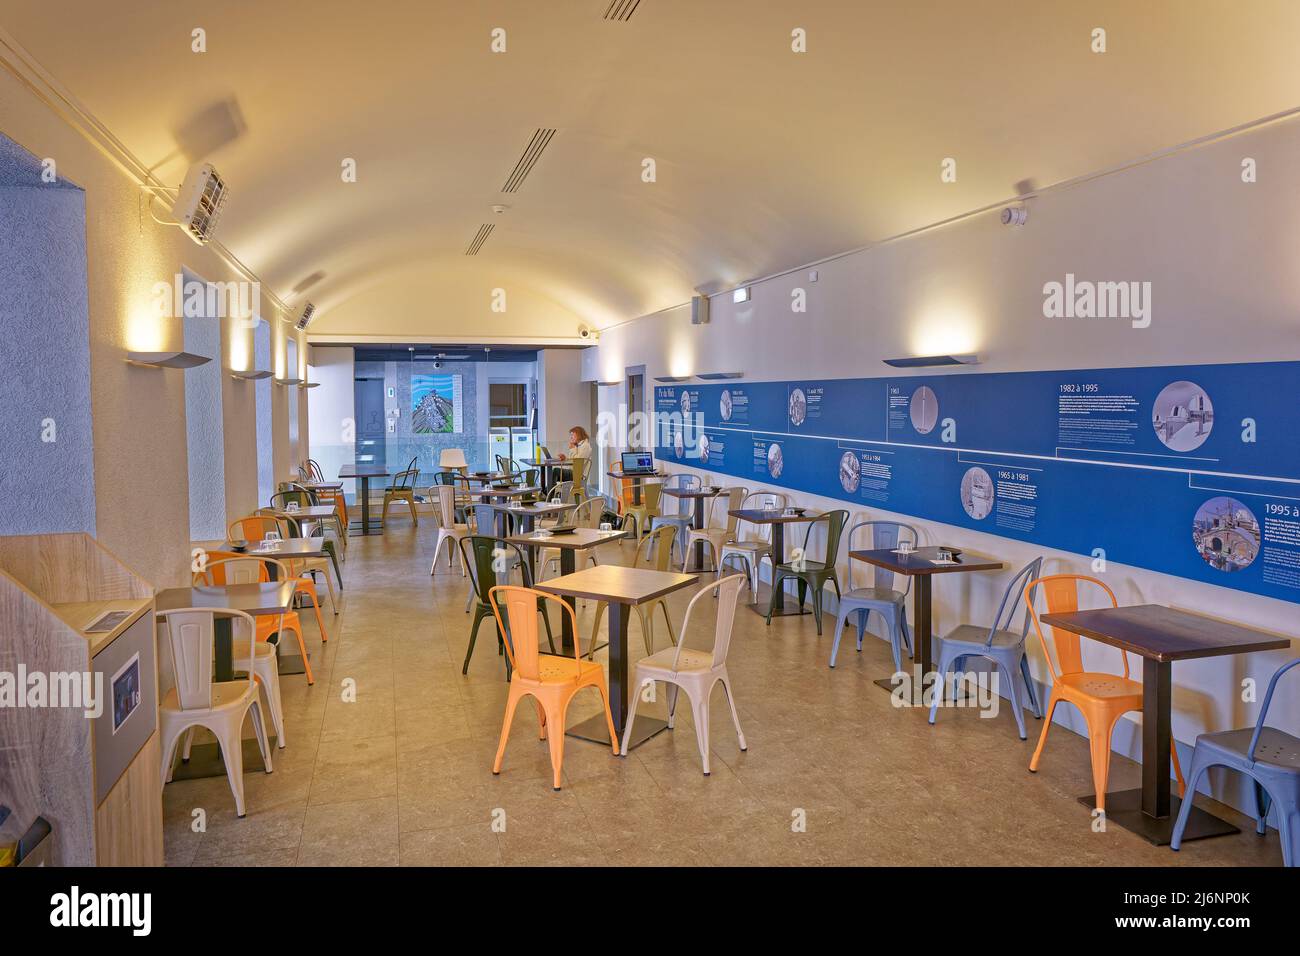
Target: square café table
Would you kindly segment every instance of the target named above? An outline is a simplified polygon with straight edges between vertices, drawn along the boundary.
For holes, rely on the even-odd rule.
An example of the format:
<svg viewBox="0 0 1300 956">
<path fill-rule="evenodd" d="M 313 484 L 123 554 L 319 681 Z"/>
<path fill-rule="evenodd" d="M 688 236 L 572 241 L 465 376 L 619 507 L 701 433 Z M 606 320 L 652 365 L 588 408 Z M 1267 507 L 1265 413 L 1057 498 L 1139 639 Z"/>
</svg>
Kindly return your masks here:
<svg viewBox="0 0 1300 956">
<path fill-rule="evenodd" d="M 374 478 L 387 478 L 391 473 L 385 468 L 357 465 L 339 470 L 339 479 L 354 479 L 360 482 L 361 523 L 357 529 L 350 528 L 348 534 L 355 536 L 379 535 L 383 533 L 382 524 L 372 524 L 370 505 L 370 481 Z"/>
<path fill-rule="evenodd" d="M 537 581 L 536 564 L 538 548 L 557 548 L 560 558 L 560 575 L 565 576 L 575 573 L 578 552 L 623 539 L 627 533 L 622 530 L 605 531 L 589 528 L 577 528 L 570 533 L 541 536 L 534 534 L 520 534 L 505 538 L 507 542 L 522 546 L 527 553 L 533 580 Z M 562 649 L 564 654 L 571 654 L 578 638 L 573 633 L 569 616 L 565 614 L 562 621 Z M 566 603 L 576 608 L 576 599 L 566 598 Z"/>
<path fill-rule="evenodd" d="M 611 712 L 616 733 L 621 741 L 626 723 L 630 693 L 635 690 L 628 683 L 628 625 L 631 608 L 696 583 L 693 575 L 614 565 L 602 565 L 549 580 L 538 585 L 538 589 L 572 600 L 583 598 L 608 603 L 609 653 L 609 696 Z M 567 735 L 609 746 L 610 742 L 604 716 L 599 714 L 566 730 Z M 629 740 L 630 750 L 667 728 L 666 721 L 638 713 Z"/>
<path fill-rule="evenodd" d="M 823 516 L 820 512 L 802 511 L 796 514 L 787 514 L 783 508 L 770 509 L 732 509 L 728 514 L 751 524 L 768 524 L 771 528 L 771 544 L 774 565 L 786 563 L 784 537 L 785 524 L 810 523 Z M 811 613 L 811 609 L 806 610 L 801 606 L 788 605 L 785 600 L 785 590 L 783 586 L 775 598 L 775 605 L 772 611 L 772 616 L 792 616 Z M 749 607 L 761 616 L 766 617 L 766 605 L 761 599 L 750 603 Z"/>
<path fill-rule="evenodd" d="M 926 681 L 932 677 L 932 594 L 931 579 L 938 574 L 1000 570 L 1005 566 L 1001 561 L 962 550 L 950 563 L 937 563 L 941 546 L 930 546 L 904 553 L 891 549 L 857 550 L 849 551 L 849 557 L 913 579 L 913 661 L 920 663 L 920 678 L 912 684 L 912 706 L 927 706 L 924 696 Z M 892 677 L 875 681 L 876 685 L 893 693 L 898 683 Z"/>
<path fill-rule="evenodd" d="M 1138 655 L 1142 660 L 1143 707 L 1142 738 L 1142 788 L 1106 794 L 1106 818 L 1158 845 L 1168 845 L 1181 800 L 1171 794 L 1170 775 L 1172 665 L 1174 661 L 1289 648 L 1290 640 L 1248 628 L 1156 604 L 1043 614 L 1042 622 Z M 1240 832 L 1235 826 L 1199 808 L 1193 806 L 1183 837 L 1185 841 Z M 1079 797 L 1079 802 L 1095 809 L 1095 794 Z"/>
<path fill-rule="evenodd" d="M 216 585 L 171 588 L 158 592 L 155 598 L 157 611 L 190 608 L 234 609 L 256 616 L 285 614 L 291 609 L 296 585 L 288 580 L 254 584 Z M 191 761 L 177 765 L 173 779 L 190 779 L 226 775 L 218 744 L 192 746 Z M 235 679 L 232 655 L 232 622 L 230 618 L 215 618 L 213 682 L 227 682 Z M 256 740 L 245 739 L 243 743 L 245 773 L 264 768 Z M 275 740 L 268 713 L 265 718 L 271 747 L 275 748 Z"/>
</svg>

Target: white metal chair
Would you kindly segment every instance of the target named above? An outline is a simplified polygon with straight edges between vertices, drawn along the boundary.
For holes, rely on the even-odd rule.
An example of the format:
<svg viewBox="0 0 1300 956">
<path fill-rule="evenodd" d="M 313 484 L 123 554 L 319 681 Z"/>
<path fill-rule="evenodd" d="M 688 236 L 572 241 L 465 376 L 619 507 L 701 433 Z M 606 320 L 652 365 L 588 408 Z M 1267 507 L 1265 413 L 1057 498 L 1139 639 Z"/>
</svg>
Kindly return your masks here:
<svg viewBox="0 0 1300 956">
<path fill-rule="evenodd" d="M 713 649 L 709 651 L 687 649 L 686 638 L 692 614 L 698 602 L 711 591 L 703 588 L 690 600 L 680 632 L 682 637 L 676 646 L 642 659 L 635 666 L 631 704 L 626 723 L 621 753 L 626 754 L 641 692 L 645 685 L 660 681 L 668 684 L 669 728 L 674 725 L 678 687 L 685 692 L 691 705 L 704 774 L 710 774 L 709 746 L 710 698 L 714 684 L 721 683 L 727 698 L 741 750 L 745 751 L 747 746 L 738 718 L 726 662 L 743 575 L 734 574 L 717 582 L 718 598 Z"/>
<path fill-rule="evenodd" d="M 453 566 L 453 560 L 459 560 L 459 550 L 458 546 L 460 539 L 473 532 L 468 524 L 456 523 L 456 493 L 453 485 L 435 485 L 438 502 L 438 532 L 430 574 L 434 574 L 444 544 L 450 542 L 448 557 L 449 568 Z M 465 569 L 462 562 L 462 575 L 465 576 Z"/>
<path fill-rule="evenodd" d="M 701 542 L 708 548 L 710 561 L 718 565 L 722 546 L 736 536 L 738 519 L 729 513 L 738 508 L 749 492 L 743 485 L 726 489 L 710 501 L 708 518 L 705 528 L 699 529 L 688 526 L 686 546 L 683 556 L 682 569 L 684 573 L 691 548 L 696 542 Z"/>
<path fill-rule="evenodd" d="M 162 755 L 162 783 L 166 785 L 172 778 L 177 743 L 195 727 L 204 727 L 214 734 L 221 751 L 238 816 L 246 816 L 244 797 L 242 731 L 245 718 L 251 715 L 266 772 L 271 774 L 273 767 L 255 678 L 255 662 L 249 648 L 254 644 L 255 622 L 251 615 L 231 609 L 183 608 L 158 612 L 157 620 L 166 633 L 171 655 L 175 685 L 165 696 L 159 707 Z M 247 654 L 241 663 L 236 658 L 236 668 L 246 672 L 247 677 L 225 682 L 212 682 L 215 617 L 229 617 L 233 628 L 237 623 L 247 627 L 248 640 L 241 645 Z"/>
<path fill-rule="evenodd" d="M 770 563 L 774 563 L 771 539 L 772 524 L 760 524 L 739 520 L 732 540 L 723 543 L 717 563 L 717 578 L 721 578 L 724 566 L 731 560 L 740 560 L 751 592 L 750 603 L 756 603 L 761 562 L 766 557 Z M 788 497 L 785 493 L 759 490 L 746 495 L 741 505 L 741 510 L 755 510 L 784 511 L 788 504 Z"/>
</svg>

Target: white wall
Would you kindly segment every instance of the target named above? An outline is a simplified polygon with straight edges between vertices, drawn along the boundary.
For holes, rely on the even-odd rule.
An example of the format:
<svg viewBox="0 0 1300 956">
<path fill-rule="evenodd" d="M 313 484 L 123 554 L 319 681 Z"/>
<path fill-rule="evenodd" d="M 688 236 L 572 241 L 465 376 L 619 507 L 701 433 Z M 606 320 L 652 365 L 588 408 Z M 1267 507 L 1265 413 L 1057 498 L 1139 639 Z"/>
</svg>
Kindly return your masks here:
<svg viewBox="0 0 1300 956">
<path fill-rule="evenodd" d="M 1027 226 L 1005 228 L 994 213 L 821 264 L 814 283 L 805 269 L 755 285 L 750 303 L 736 305 L 728 293 L 712 299 L 712 323 L 693 327 L 686 307 L 603 330 L 594 369 L 601 379 L 621 378 L 626 366 L 645 363 L 649 376 L 739 370 L 748 381 L 898 375 L 880 363 L 886 357 L 957 352 L 981 352 L 984 372 L 1297 359 L 1300 343 L 1295 317 L 1300 290 L 1300 194 L 1292 188 L 1290 171 L 1300 163 L 1300 124 L 1290 123 L 1260 130 L 1031 201 Z M 1251 676 L 1263 686 L 1276 667 L 1296 654 L 1292 651 L 1184 662 L 1174 666 L 1174 731 L 1185 759 L 1198 732 L 1254 724 L 1258 706 L 1241 702 L 1241 680 Z M 1295 633 L 1296 605 L 1115 564 L 1103 575 L 1123 604 L 1154 603 L 1182 607 L 1288 635 Z M 1145 330 L 1117 320 L 1043 318 L 1043 283 L 1063 280 L 1066 273 L 1093 280 L 1150 280 L 1154 319 Z M 928 539 L 997 555 L 1013 570 L 1046 553 L 1045 572 L 1090 570 L 1083 557 L 961 528 L 916 521 Z M 988 622 L 1008 579 L 1008 575 L 970 575 L 935 587 L 935 631 L 941 634 L 962 621 Z M 1293 685 L 1273 703 L 1269 723 L 1300 732 L 1300 694 Z M 1115 748 L 1130 755 L 1140 751 L 1140 727 L 1122 723 L 1115 734 Z M 1084 657 L 1087 667 L 1118 668 L 1118 652 L 1094 645 Z M 1256 159 L 1259 182 L 1240 181 L 1244 157 Z M 603 389 L 601 412 L 614 412 L 622 390 Z M 1031 632 L 1030 651 L 1036 677 L 1046 678 L 1045 666 Z M 807 290 L 807 313 L 791 312 L 793 289 Z M 810 507 L 844 507 L 842 502 L 795 495 Z"/>
<path fill-rule="evenodd" d="M 317 460 L 327 478 L 337 475 L 342 466 L 353 464 L 355 456 L 355 412 L 354 349 L 345 347 L 311 349 L 311 379 L 320 386 L 306 391 L 310 412 L 308 416 L 308 455 Z M 346 493 L 352 493 L 355 481 L 349 478 L 344 482 Z"/>
<path fill-rule="evenodd" d="M 589 428 L 592 418 L 590 385 L 582 380 L 582 349 L 550 349 L 539 352 L 537 367 L 539 383 L 539 439 L 557 454 L 567 445 L 569 429 L 575 424 Z"/>
</svg>

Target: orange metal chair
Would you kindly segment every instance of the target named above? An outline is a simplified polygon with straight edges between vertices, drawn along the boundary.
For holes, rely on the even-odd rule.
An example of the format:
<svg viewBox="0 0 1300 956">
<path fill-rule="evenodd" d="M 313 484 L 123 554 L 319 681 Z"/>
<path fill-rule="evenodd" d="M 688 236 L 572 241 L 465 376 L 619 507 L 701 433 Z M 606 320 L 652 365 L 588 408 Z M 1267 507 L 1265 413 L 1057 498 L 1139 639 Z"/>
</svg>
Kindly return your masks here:
<svg viewBox="0 0 1300 956">
<path fill-rule="evenodd" d="M 1063 629 L 1051 628 L 1057 657 L 1054 663 L 1033 599 L 1034 588 L 1042 587 L 1048 613 L 1069 613 L 1079 610 L 1079 582 L 1087 582 L 1103 590 L 1113 608 L 1118 606 L 1114 592 L 1100 580 L 1085 575 L 1061 574 L 1047 576 L 1028 582 L 1023 593 L 1053 678 L 1050 697 L 1040 738 L 1029 765 L 1030 772 L 1036 772 L 1048 735 L 1056 705 L 1065 700 L 1079 709 L 1087 723 L 1097 809 L 1104 810 L 1111 751 L 1110 743 L 1115 724 L 1125 713 L 1143 710 L 1143 689 L 1140 682 L 1130 679 L 1127 654 L 1122 652 L 1123 676 L 1085 671 L 1082 664 L 1080 635 Z M 1185 784 L 1175 745 L 1171 751 L 1180 797 L 1184 794 Z"/>
<path fill-rule="evenodd" d="M 194 583 L 216 586 L 245 583 L 262 583 L 270 580 L 269 566 L 276 566 L 281 579 L 287 580 L 292 576 L 285 562 L 254 555 L 214 551 L 207 553 L 207 561 L 202 570 L 194 572 Z M 301 621 L 297 611 L 290 610 L 281 615 L 260 615 L 256 617 L 255 641 L 267 641 L 272 634 L 293 631 L 298 642 L 308 684 L 315 684 L 303 638 Z"/>
<path fill-rule="evenodd" d="M 560 791 L 567 708 L 577 692 L 587 687 L 596 687 L 602 698 L 613 754 L 619 754 L 617 735 L 613 724 L 604 669 L 600 664 L 582 660 L 578 655 L 576 639 L 573 658 L 540 654 L 538 619 L 539 599 L 555 602 L 571 619 L 572 633 L 579 634 L 575 610 L 558 597 L 534 589 L 509 585 L 492 587 L 488 595 L 501 634 L 506 635 L 505 647 L 513 669 L 501 736 L 493 767 L 493 774 L 500 773 L 513 718 L 519 702 L 526 696 L 534 697 L 540 725 L 539 739 L 548 739 L 553 773 L 553 788 Z"/>
<path fill-rule="evenodd" d="M 329 569 L 324 559 L 319 558 L 314 560 L 283 558 L 277 559 L 287 566 L 290 574 L 296 581 L 296 592 L 307 596 L 312 603 L 323 643 L 328 642 L 328 634 L 322 617 L 317 584 L 311 573 L 313 567 L 324 575 L 329 585 Z M 231 524 L 227 536 L 233 541 L 241 538 L 250 542 L 263 540 L 267 531 L 280 530 L 283 537 L 286 521 L 267 515 L 255 515 L 239 519 Z M 334 611 L 337 615 L 337 604 Z"/>
</svg>

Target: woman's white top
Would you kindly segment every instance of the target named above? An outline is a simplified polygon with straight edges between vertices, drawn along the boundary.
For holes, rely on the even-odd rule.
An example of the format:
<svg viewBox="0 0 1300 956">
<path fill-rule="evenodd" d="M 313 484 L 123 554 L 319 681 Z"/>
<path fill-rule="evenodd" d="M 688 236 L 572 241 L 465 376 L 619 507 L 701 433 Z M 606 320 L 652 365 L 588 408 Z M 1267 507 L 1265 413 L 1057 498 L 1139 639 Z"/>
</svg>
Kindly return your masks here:
<svg viewBox="0 0 1300 956">
<path fill-rule="evenodd" d="M 583 439 L 575 446 L 570 446 L 569 457 L 575 459 L 590 459 L 592 455 L 592 449 L 589 440 Z"/>
</svg>

